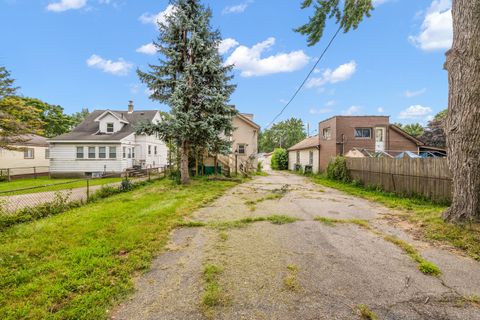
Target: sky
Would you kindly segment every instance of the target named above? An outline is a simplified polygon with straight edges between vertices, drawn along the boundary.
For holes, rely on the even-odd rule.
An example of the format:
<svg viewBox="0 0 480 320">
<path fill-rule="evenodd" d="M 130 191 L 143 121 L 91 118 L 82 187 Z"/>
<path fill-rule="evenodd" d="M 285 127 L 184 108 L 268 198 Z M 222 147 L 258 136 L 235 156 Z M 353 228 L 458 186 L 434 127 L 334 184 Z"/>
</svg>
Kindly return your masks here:
<svg viewBox="0 0 480 320">
<path fill-rule="evenodd" d="M 166 0 L 0 0 L 0 29 L 4 30 L 0 42 L 0 64 L 8 68 L 21 88 L 20 94 L 63 106 L 68 114 L 85 109 L 126 109 L 129 100 L 133 100 L 137 109 L 158 109 L 167 111 L 169 107 L 149 100 L 148 92 L 136 75 L 136 69 L 148 70 L 148 64 L 155 64 L 158 58 L 150 43 L 159 35 L 155 24 L 173 9 Z M 310 125 L 312 135 L 319 121 L 335 115 L 389 115 L 392 122 L 425 124 L 438 112 L 446 108 L 448 101 L 448 76 L 443 68 L 446 50 L 451 47 L 452 31 L 451 0 L 374 0 L 375 10 L 357 29 L 346 34 L 340 33 L 294 101 L 277 120 L 280 121 L 292 117 L 300 118 Z M 306 38 L 293 30 L 306 22 L 313 11 L 300 8 L 302 0 L 202 0 L 203 4 L 211 8 L 213 13 L 212 25 L 220 30 L 224 40 L 219 47 L 226 63 L 235 65 L 233 82 L 238 86 L 230 101 L 242 112 L 254 114 L 256 122 L 264 128 L 272 121 L 304 80 L 337 28 L 332 20 L 328 23 L 323 39 L 316 46 L 308 47 Z"/>
</svg>

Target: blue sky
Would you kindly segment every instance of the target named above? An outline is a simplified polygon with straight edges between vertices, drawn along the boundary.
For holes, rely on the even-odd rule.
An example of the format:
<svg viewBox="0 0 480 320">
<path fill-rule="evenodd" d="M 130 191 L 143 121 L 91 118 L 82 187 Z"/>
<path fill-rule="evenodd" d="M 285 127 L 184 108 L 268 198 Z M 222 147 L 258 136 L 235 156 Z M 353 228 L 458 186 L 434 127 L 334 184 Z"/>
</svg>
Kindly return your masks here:
<svg viewBox="0 0 480 320">
<path fill-rule="evenodd" d="M 156 59 L 148 45 L 158 35 L 153 22 L 169 10 L 167 0 L 0 0 L 0 28 L 11 32 L 3 32 L 0 44 L 0 65 L 6 66 L 17 80 L 23 95 L 40 98 L 48 103 L 62 105 L 69 114 L 81 109 L 126 108 L 129 99 L 135 100 L 136 109 L 169 109 L 150 100 L 144 86 L 139 82 L 135 72 L 136 67 L 145 70 L 148 63 L 155 63 Z M 433 115 L 447 106 L 448 90 L 447 72 L 443 69 L 444 55 L 451 42 L 451 25 L 450 0 L 376 0 L 376 11 L 355 32 L 340 34 L 305 87 L 279 120 L 294 116 L 310 123 L 313 129 L 320 120 L 338 114 L 379 114 L 390 115 L 392 122 L 425 122 Z M 267 0 L 203 0 L 213 11 L 213 25 L 219 28 L 225 41 L 221 49 L 227 62 L 236 64 L 234 81 L 238 86 L 231 100 L 240 111 L 255 114 L 256 121 L 262 126 L 267 125 L 280 110 L 302 81 L 336 29 L 332 21 L 327 27 L 324 39 L 314 47 L 307 47 L 305 38 L 292 30 L 307 21 L 310 11 L 300 9 L 300 0 L 279 1 Z"/>
</svg>

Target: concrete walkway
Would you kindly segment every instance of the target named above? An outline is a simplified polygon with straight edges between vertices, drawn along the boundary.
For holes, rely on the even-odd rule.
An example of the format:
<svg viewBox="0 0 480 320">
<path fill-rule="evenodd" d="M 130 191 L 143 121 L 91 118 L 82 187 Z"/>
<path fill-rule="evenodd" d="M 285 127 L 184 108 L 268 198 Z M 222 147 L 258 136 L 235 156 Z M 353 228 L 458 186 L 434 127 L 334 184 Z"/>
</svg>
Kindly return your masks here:
<svg viewBox="0 0 480 320">
<path fill-rule="evenodd" d="M 154 261 L 151 271 L 137 279 L 135 295 L 112 312 L 113 319 L 360 319 L 359 306 L 366 305 L 381 319 L 459 319 L 480 319 L 480 306 L 465 301 L 464 296 L 480 295 L 480 263 L 444 249 L 413 239 L 409 234 L 388 224 L 388 218 L 396 213 L 380 205 L 313 184 L 305 178 L 287 173 L 273 173 L 266 177 L 260 177 L 232 189 L 213 204 L 198 211 L 191 218 L 195 221 L 212 222 L 229 221 L 251 217 L 286 215 L 302 220 L 290 224 L 276 225 L 266 222 L 258 222 L 242 228 L 232 228 L 221 231 L 207 227 L 175 230 L 165 252 Z M 368 230 L 352 224 L 325 225 L 313 219 L 320 216 L 341 219 L 366 219 L 375 228 L 387 234 L 394 235 L 413 245 L 425 258 L 439 266 L 443 273 L 440 277 L 425 275 L 418 270 L 416 264 L 398 247 Z M 211 308 L 201 304 L 205 286 L 202 274 L 206 264 L 219 265 L 223 270 L 218 279 L 221 304 Z M 288 185 L 288 191 L 281 199 L 259 200 L 275 193 Z"/>
</svg>

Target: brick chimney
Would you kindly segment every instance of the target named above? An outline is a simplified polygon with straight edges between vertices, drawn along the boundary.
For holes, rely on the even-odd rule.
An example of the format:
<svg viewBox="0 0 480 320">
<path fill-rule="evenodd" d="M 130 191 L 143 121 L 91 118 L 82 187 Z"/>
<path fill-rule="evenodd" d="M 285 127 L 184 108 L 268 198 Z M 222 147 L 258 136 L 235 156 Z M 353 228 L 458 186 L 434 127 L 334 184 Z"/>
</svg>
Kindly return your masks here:
<svg viewBox="0 0 480 320">
<path fill-rule="evenodd" d="M 129 114 L 133 113 L 134 109 L 134 105 L 132 100 L 130 100 L 128 106 L 128 112 Z"/>
</svg>

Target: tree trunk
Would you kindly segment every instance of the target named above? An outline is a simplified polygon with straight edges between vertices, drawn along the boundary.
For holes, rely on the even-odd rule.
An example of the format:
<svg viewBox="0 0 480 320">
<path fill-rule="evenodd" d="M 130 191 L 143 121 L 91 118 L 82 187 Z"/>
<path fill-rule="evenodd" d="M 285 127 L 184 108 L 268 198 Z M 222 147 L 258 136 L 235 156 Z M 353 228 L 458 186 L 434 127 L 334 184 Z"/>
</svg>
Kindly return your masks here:
<svg viewBox="0 0 480 320">
<path fill-rule="evenodd" d="M 453 44 L 452 49 L 448 51 L 445 66 L 449 76 L 449 99 L 448 116 L 446 122 L 447 145 L 448 151 L 448 161 L 453 180 L 453 200 L 452 205 L 444 214 L 445 220 L 453 222 L 480 221 L 480 0 L 453 0 L 452 6 L 453 22 Z"/>
<path fill-rule="evenodd" d="M 182 142 L 181 151 L 181 169 L 180 167 L 181 173 L 181 183 L 184 184 L 189 184 L 189 165 L 188 161 L 189 157 L 189 146 L 188 142 L 184 141 Z"/>
<path fill-rule="evenodd" d="M 214 175 L 217 176 L 217 172 L 218 160 L 218 155 L 215 155 L 214 158 Z"/>
</svg>

